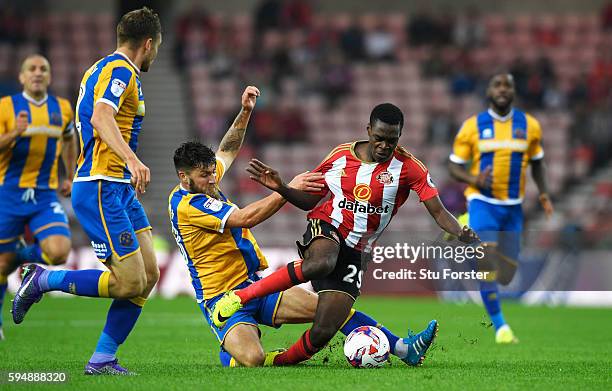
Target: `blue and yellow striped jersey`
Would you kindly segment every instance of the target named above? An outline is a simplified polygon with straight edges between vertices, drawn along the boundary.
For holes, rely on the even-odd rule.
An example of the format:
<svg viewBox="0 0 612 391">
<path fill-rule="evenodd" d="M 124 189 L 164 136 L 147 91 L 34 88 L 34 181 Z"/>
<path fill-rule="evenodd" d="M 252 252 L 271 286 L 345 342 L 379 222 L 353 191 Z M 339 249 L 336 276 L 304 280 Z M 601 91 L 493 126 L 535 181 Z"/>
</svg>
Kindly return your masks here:
<svg viewBox="0 0 612 391">
<path fill-rule="evenodd" d="M 36 101 L 25 93 L 0 98 L 0 134 L 12 131 L 15 127 L 15 121 L 18 113 L 25 110 L 28 114 L 28 129 L 17 138 L 12 146 L 0 151 L 0 188 L 21 188 L 54 189 L 58 188 L 58 162 L 62 147 L 62 138 L 69 135 L 74 131 L 73 120 L 73 112 L 69 102 L 65 99 L 50 95 L 40 101 Z"/>
<path fill-rule="evenodd" d="M 235 228 L 225 229 L 225 224 L 229 216 L 237 207 L 221 194 L 221 199 L 212 198 L 204 194 L 190 193 L 177 185 L 172 191 L 169 197 L 169 213 L 173 234 L 180 251 L 186 262 L 196 294 L 196 299 L 200 302 L 230 290 L 249 278 L 257 271 L 267 268 L 267 262 L 250 230 L 245 228 Z M 217 159 L 217 184 L 224 174 L 224 166 L 221 160 Z"/>
<path fill-rule="evenodd" d="M 84 181 L 102 179 L 119 182 L 129 183 L 131 176 L 126 165 L 117 154 L 110 149 L 101 139 L 91 123 L 91 119 L 95 104 L 104 103 L 113 107 L 116 113 L 115 118 L 123 139 L 135 153 L 137 148 L 138 138 L 145 113 L 145 106 L 139 76 L 139 70 L 128 57 L 121 53 L 116 52 L 98 61 L 86 71 L 80 86 L 78 102 L 76 108 L 76 127 L 80 134 L 81 153 L 79 157 L 75 181 Z"/>
<path fill-rule="evenodd" d="M 515 108 L 505 117 L 500 117 L 490 109 L 471 117 L 464 122 L 454 141 L 453 152 L 450 157 L 451 161 L 460 164 L 465 164 L 471 161 L 470 174 L 477 175 L 488 167 L 492 167 L 492 186 L 490 190 L 482 191 L 473 186 L 468 186 L 465 193 L 467 199 L 480 199 L 494 204 L 505 205 L 521 204 L 524 195 L 525 183 L 525 174 L 529 161 L 543 158 L 544 154 L 541 142 L 541 130 L 540 125 L 534 117 Z"/>
</svg>

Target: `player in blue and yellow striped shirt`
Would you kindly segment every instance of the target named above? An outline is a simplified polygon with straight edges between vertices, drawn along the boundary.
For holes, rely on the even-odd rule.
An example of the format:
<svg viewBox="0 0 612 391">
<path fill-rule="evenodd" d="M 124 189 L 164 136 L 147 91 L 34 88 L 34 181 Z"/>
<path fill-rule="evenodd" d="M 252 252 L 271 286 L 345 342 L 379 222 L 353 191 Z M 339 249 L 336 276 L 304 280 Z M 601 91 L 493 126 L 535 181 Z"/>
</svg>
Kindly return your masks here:
<svg viewBox="0 0 612 391">
<path fill-rule="evenodd" d="M 469 224 L 484 242 L 496 243 L 503 254 L 514 262 L 518 259 L 523 221 L 521 204 L 524 196 L 527 166 L 531 164 L 532 174 L 540 193 L 540 201 L 548 217 L 553 211 L 552 204 L 547 192 L 543 161 L 544 153 L 541 142 L 542 132 L 538 121 L 532 116 L 512 106 L 515 95 L 514 81 L 511 74 L 497 74 L 490 80 L 487 91 L 487 96 L 490 104 L 488 110 L 471 117 L 464 122 L 455 139 L 449 165 L 450 174 L 458 180 L 468 184 L 465 194 L 468 201 Z M 512 331 L 506 323 L 501 310 L 496 282 L 481 282 L 481 293 L 483 302 L 496 330 L 496 342 L 501 343 L 517 342 Z"/>
<path fill-rule="evenodd" d="M 140 82 L 140 72 L 148 70 L 157 55 L 162 39 L 159 16 L 145 7 L 124 14 L 117 27 L 117 50 L 94 64 L 85 73 L 80 87 L 76 110 L 76 127 L 80 134 L 82 151 L 79 159 L 72 196 L 72 203 L 76 215 L 90 239 L 96 255 L 110 270 L 49 271 L 34 265 L 26 266 L 22 284 L 13 303 L 13 317 L 16 323 L 20 323 L 31 306 L 47 291 L 58 290 L 82 296 L 113 298 L 106 324 L 93 354 L 85 368 L 85 374 L 92 375 L 108 374 L 121 375 L 129 373 L 117 363 L 116 352 L 135 325 L 147 298 L 160 276 L 153 247 L 151 228 L 144 210 L 135 193 L 143 193 L 150 180 L 150 171 L 135 154 L 145 112 L 143 95 Z"/>
<path fill-rule="evenodd" d="M 40 55 L 30 55 L 22 63 L 19 78 L 24 92 L 0 98 L 0 313 L 7 285 L 7 276 L 25 261 L 49 264 L 60 264 L 66 262 L 71 246 L 70 234 L 67 218 L 56 194 L 58 188 L 62 195 L 69 196 L 72 188 L 72 176 L 76 160 L 76 142 L 74 132 L 72 108 L 67 100 L 48 93 L 48 87 L 51 81 L 51 69 L 48 60 Z M 19 245 L 27 223 L 34 236 L 36 243 L 27 247 Z M 66 178 L 60 185 L 58 177 L 59 156 L 61 156 L 67 172 Z M 3 339 L 1 313 L 0 315 L 0 339 Z"/>
<path fill-rule="evenodd" d="M 316 299 L 306 300 L 312 294 L 299 288 L 287 294 L 283 302 L 300 301 L 302 305 L 285 304 L 278 314 L 282 294 L 274 294 L 257 301 L 229 321 L 228 327 L 221 329 L 215 327 L 210 318 L 211 308 L 224 293 L 239 286 L 245 286 L 258 278 L 255 273 L 268 267 L 267 261 L 249 228 L 269 218 L 285 204 L 285 200 L 276 193 L 240 209 L 220 191 L 219 183 L 239 152 L 246 129 L 259 92 L 254 86 L 248 86 L 242 95 L 242 109 L 223 139 L 217 153 L 198 142 L 183 143 L 174 153 L 174 163 L 181 183 L 172 190 L 169 199 L 169 213 L 172 231 L 179 249 L 187 264 L 198 305 L 209 323 L 222 348 L 220 355 L 223 365 L 230 365 L 230 360 L 249 366 L 262 365 L 264 358 L 257 327 L 260 323 L 276 327 L 286 320 L 295 323 L 311 320 L 316 306 Z"/>
</svg>

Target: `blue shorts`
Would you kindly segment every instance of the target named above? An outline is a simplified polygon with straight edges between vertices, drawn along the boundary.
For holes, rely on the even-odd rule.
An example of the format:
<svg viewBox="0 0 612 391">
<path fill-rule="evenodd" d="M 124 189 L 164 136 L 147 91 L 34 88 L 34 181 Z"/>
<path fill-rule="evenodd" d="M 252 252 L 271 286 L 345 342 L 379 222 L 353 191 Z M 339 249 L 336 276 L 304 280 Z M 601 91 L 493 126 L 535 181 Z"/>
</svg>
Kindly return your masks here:
<svg viewBox="0 0 612 391">
<path fill-rule="evenodd" d="M 479 236 L 482 241 L 487 242 L 493 242 L 498 244 L 498 248 L 502 253 L 511 258 L 517 260 L 519 255 L 520 249 L 521 235 L 523 227 L 523 214 L 521 205 L 496 205 L 477 199 L 473 199 L 468 202 L 469 225 Z"/>
<path fill-rule="evenodd" d="M 257 298 L 250 301 L 242 308 L 229 318 L 222 330 L 215 326 L 211 318 L 213 306 L 224 294 L 218 295 L 199 304 L 200 308 L 212 330 L 221 345 L 224 343 L 225 337 L 230 330 L 237 325 L 242 324 L 248 324 L 256 327 L 260 324 L 277 328 L 281 326 L 275 324 L 276 313 L 282 296 L 282 292 L 277 292 L 261 298 Z M 240 289 L 250 285 L 251 281 L 245 281 L 234 289 Z"/>
<path fill-rule="evenodd" d="M 139 245 L 136 234 L 151 229 L 150 223 L 142 206 L 136 197 L 135 191 L 130 184 L 102 180 L 92 181 L 75 182 L 72 191 L 72 204 L 76 215 L 84 230 L 91 240 L 91 244 L 98 259 L 104 262 L 113 255 L 119 261 L 139 251 Z"/>
<path fill-rule="evenodd" d="M 57 197 L 56 191 L 52 189 L 8 189 L 0 187 L 0 252 L 15 252 L 20 237 L 24 234 L 26 224 L 27 224 L 38 243 L 51 235 L 62 235 L 70 238 L 70 232 L 67 218 L 63 208 Z M 29 197 L 25 197 L 26 192 L 30 192 Z"/>
</svg>

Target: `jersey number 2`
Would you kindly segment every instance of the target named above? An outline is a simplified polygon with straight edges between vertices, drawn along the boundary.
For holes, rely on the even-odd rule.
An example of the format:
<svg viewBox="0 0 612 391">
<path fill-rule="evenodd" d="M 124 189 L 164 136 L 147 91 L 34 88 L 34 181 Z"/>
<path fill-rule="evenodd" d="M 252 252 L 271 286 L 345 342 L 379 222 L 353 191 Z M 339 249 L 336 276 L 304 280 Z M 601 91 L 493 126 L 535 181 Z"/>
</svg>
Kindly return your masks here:
<svg viewBox="0 0 612 391">
<path fill-rule="evenodd" d="M 357 268 L 355 265 L 349 264 L 348 266 L 349 272 L 348 274 L 344 276 L 343 281 L 351 284 L 355 282 L 355 278 L 354 280 L 355 275 L 357 275 L 357 279 L 356 286 L 359 290 L 361 288 L 362 280 L 363 270 L 360 270 L 358 274 L 357 272 Z"/>
</svg>

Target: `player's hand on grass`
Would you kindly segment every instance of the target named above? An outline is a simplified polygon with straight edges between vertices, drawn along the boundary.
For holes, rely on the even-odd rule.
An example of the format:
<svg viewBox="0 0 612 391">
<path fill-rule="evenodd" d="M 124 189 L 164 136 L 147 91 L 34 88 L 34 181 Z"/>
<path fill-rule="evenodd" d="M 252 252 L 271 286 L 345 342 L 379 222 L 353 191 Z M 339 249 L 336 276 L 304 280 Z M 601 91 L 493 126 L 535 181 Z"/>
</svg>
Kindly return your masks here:
<svg viewBox="0 0 612 391">
<path fill-rule="evenodd" d="M 128 170 L 130 171 L 131 175 L 131 182 L 134 187 L 139 194 L 142 194 L 146 192 L 146 188 L 150 181 L 150 172 L 149 168 L 142 163 L 138 158 L 134 156 L 127 161 Z"/>
<path fill-rule="evenodd" d="M 15 128 L 16 136 L 20 136 L 22 134 L 27 130 L 28 124 L 28 115 L 26 111 L 20 111 L 17 116 L 16 119 L 15 124 Z"/>
<path fill-rule="evenodd" d="M 249 173 L 251 179 L 274 191 L 278 191 L 283 185 L 283 182 L 278 172 L 272 168 L 266 165 L 260 161 L 256 159 L 252 159 L 249 163 L 249 167 L 246 169 Z"/>
<path fill-rule="evenodd" d="M 72 179 L 64 179 L 59 189 L 60 194 L 65 197 L 70 197 L 73 184 L 73 183 Z"/>
<path fill-rule="evenodd" d="M 242 107 L 244 110 L 251 111 L 254 109 L 257 99 L 260 95 L 260 91 L 256 87 L 252 86 L 247 86 L 245 90 L 242 95 Z"/>
<path fill-rule="evenodd" d="M 482 190 L 487 190 L 491 188 L 492 184 L 492 166 L 487 166 L 483 171 L 479 173 L 475 180 L 475 181 L 474 185 L 478 188 Z"/>
<path fill-rule="evenodd" d="M 320 173 L 314 173 L 307 171 L 306 172 L 299 174 L 292 179 L 288 186 L 300 190 L 310 192 L 317 192 L 324 188 L 324 184 L 322 183 L 324 179 L 324 175 Z"/>
<path fill-rule="evenodd" d="M 550 219 L 552 216 L 554 212 L 554 208 L 551 200 L 549 195 L 545 193 L 541 193 L 539 197 L 539 200 L 547 218 Z"/>
<path fill-rule="evenodd" d="M 458 236 L 458 240 L 464 243 L 469 244 L 477 242 L 480 240 L 478 236 L 475 231 L 474 231 L 467 225 L 462 228 L 460 235 Z"/>
</svg>

